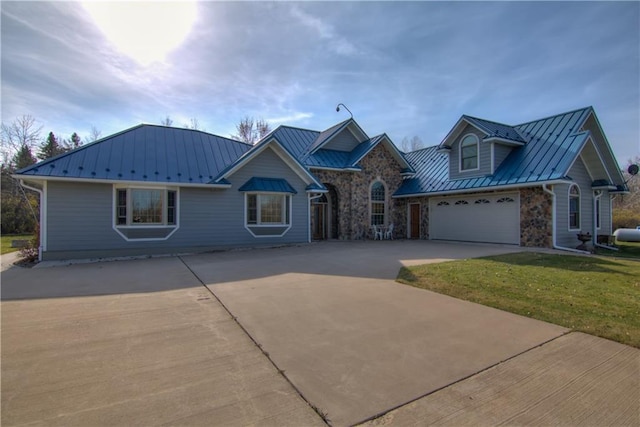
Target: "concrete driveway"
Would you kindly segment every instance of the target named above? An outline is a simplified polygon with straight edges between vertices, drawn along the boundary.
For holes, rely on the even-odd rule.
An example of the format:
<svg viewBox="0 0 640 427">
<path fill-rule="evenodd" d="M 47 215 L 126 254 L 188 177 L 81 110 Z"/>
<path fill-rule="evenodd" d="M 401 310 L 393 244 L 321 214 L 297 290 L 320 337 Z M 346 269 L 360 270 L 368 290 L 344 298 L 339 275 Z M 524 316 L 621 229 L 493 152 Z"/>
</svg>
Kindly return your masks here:
<svg viewBox="0 0 640 427">
<path fill-rule="evenodd" d="M 12 269 L 2 275 L 2 425 L 35 423 L 75 425 L 129 424 L 240 425 L 317 425 L 324 419 L 334 426 L 360 423 L 406 425 L 410 424 L 487 425 L 518 423 L 570 424 L 597 413 L 598 424 L 633 424 L 638 415 L 633 403 L 638 401 L 638 350 L 583 334 L 571 334 L 559 327 L 395 283 L 400 266 L 518 251 L 522 248 L 407 241 L 385 242 L 327 242 L 302 246 L 26 270 Z"/>
</svg>

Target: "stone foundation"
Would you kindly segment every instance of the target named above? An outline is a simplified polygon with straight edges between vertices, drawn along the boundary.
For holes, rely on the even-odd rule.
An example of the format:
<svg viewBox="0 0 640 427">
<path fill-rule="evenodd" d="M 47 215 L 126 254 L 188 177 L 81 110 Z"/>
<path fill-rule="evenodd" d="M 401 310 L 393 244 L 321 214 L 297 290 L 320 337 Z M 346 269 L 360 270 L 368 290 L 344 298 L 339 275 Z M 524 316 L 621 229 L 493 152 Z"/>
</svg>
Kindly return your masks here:
<svg viewBox="0 0 640 427">
<path fill-rule="evenodd" d="M 520 245 L 528 247 L 552 247 L 552 198 L 540 187 L 534 187 L 530 188 L 525 188 L 520 190 Z"/>
</svg>

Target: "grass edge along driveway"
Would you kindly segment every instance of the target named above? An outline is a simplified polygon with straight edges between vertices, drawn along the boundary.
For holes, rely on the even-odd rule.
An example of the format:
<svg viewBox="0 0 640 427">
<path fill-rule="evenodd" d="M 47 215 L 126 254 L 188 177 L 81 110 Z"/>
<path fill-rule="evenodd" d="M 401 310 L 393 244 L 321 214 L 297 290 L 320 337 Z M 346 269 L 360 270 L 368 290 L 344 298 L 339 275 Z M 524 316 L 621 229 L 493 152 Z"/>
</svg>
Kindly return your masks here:
<svg viewBox="0 0 640 427">
<path fill-rule="evenodd" d="M 525 252 L 401 268 L 397 280 L 401 283 L 421 288 L 559 325 L 640 348 L 640 262 L 591 256 L 560 255 Z"/>
</svg>

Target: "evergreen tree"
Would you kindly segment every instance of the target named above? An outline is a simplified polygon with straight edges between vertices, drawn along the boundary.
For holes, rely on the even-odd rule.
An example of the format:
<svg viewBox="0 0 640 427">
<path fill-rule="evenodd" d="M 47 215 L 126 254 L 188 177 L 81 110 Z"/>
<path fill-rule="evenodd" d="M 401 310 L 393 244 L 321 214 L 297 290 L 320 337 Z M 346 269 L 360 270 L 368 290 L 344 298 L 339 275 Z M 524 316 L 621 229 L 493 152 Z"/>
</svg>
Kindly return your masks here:
<svg viewBox="0 0 640 427">
<path fill-rule="evenodd" d="M 37 159 L 33 155 L 29 146 L 24 144 L 13 157 L 12 162 L 16 170 L 21 169 L 36 163 Z"/>
<path fill-rule="evenodd" d="M 50 158 L 65 152 L 66 151 L 64 147 L 58 143 L 57 139 L 53 133 L 54 132 L 50 132 L 45 142 L 39 147 L 39 151 L 37 157 L 42 160 Z"/>
<path fill-rule="evenodd" d="M 76 132 L 74 132 L 71 137 L 70 142 L 70 149 L 75 149 L 81 146 L 82 144 L 81 138 L 80 138 Z"/>
</svg>

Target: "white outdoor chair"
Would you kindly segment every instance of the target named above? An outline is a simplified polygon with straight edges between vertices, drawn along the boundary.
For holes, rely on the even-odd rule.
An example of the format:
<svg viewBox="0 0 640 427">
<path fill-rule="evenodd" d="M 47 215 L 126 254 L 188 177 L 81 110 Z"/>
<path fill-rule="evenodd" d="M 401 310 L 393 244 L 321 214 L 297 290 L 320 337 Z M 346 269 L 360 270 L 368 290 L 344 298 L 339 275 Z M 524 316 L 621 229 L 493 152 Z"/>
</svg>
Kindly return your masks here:
<svg viewBox="0 0 640 427">
<path fill-rule="evenodd" d="M 372 225 L 371 227 L 374 235 L 374 240 L 383 240 L 383 233 L 382 229 L 379 229 L 376 225 Z"/>
<path fill-rule="evenodd" d="M 389 239 L 393 240 L 393 235 L 394 225 L 392 222 L 385 233 L 385 239 Z"/>
</svg>

